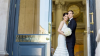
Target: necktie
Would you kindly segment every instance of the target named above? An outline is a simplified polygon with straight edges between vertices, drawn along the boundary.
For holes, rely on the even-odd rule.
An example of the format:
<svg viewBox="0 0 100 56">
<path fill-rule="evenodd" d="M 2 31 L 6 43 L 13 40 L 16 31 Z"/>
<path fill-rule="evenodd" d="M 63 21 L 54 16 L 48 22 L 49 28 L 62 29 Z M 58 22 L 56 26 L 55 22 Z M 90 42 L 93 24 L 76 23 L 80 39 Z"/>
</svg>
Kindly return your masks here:
<svg viewBox="0 0 100 56">
<path fill-rule="evenodd" d="M 69 25 L 70 21 L 70 19 L 68 22 Z"/>
</svg>

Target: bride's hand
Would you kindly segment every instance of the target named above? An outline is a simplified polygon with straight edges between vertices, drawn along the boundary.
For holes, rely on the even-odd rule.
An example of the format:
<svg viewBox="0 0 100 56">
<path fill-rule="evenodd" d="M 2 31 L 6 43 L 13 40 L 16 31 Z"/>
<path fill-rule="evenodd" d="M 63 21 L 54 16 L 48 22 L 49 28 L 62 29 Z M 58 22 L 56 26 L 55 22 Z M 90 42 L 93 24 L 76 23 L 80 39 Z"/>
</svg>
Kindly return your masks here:
<svg viewBox="0 0 100 56">
<path fill-rule="evenodd" d="M 59 33 L 60 34 L 65 36 L 65 35 L 63 31 L 61 31 L 62 33 L 63 34 Z"/>
<path fill-rule="evenodd" d="M 63 31 L 63 35 L 66 36 L 64 33 Z"/>
</svg>

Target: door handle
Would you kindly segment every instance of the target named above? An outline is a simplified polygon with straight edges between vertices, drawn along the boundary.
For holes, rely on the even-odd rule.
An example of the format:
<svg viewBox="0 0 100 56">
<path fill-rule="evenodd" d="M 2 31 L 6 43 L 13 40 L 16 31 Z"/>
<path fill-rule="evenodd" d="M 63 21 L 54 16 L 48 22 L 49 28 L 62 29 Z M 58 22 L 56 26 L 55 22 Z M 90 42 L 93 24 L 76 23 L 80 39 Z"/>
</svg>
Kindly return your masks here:
<svg viewBox="0 0 100 56">
<path fill-rule="evenodd" d="M 93 29 L 91 32 L 90 30 L 90 33 L 94 33 Z M 87 31 L 84 31 L 84 33 L 87 33 Z"/>
<path fill-rule="evenodd" d="M 93 25 L 94 24 L 93 17 L 93 11 L 92 13 L 88 13 L 92 15 L 92 22 L 89 23 Z"/>
</svg>

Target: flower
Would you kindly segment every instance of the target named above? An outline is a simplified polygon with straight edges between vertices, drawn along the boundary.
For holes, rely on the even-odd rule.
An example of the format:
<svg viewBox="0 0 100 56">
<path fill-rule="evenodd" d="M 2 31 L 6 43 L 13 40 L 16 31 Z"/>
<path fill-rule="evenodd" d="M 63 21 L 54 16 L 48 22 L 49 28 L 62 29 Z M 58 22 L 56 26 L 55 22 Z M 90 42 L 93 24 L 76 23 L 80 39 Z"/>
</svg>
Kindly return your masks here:
<svg viewBox="0 0 100 56">
<path fill-rule="evenodd" d="M 70 36 L 72 34 L 72 30 L 69 28 L 65 28 L 64 31 L 65 36 Z"/>
</svg>

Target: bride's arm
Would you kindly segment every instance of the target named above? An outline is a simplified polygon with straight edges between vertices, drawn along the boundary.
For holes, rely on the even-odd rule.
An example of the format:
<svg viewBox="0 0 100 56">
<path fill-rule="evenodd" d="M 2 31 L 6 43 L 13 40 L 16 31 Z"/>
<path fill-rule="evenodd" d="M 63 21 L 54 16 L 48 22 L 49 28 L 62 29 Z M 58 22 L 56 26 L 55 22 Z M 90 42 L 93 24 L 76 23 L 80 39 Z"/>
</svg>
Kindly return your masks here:
<svg viewBox="0 0 100 56">
<path fill-rule="evenodd" d="M 60 34 L 65 35 L 63 32 L 62 30 L 61 32 L 62 26 L 63 28 L 64 23 L 65 22 L 61 21 L 59 26 L 58 31 Z"/>
<path fill-rule="evenodd" d="M 100 40 L 100 28 L 99 30 L 96 37 L 96 42 L 99 42 Z"/>
</svg>

